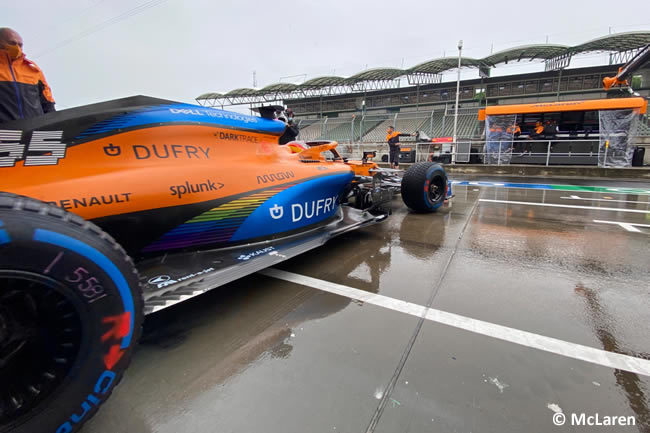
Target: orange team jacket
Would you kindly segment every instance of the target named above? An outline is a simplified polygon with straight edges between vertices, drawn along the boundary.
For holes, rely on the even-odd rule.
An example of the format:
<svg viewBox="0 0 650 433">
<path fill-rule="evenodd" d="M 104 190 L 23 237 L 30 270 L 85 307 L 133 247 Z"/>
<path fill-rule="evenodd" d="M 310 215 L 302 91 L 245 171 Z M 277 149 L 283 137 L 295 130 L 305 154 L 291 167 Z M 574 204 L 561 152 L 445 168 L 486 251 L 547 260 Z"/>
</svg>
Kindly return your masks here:
<svg viewBox="0 0 650 433">
<path fill-rule="evenodd" d="M 34 117 L 54 110 L 55 103 L 49 86 L 46 81 L 43 73 L 37 65 L 23 55 L 13 61 L 6 50 L 0 48 L 0 122 Z"/>
<path fill-rule="evenodd" d="M 408 136 L 411 134 L 405 134 L 398 131 L 394 131 L 391 133 L 387 133 L 386 140 L 391 147 L 396 146 L 399 144 L 399 137 L 402 136 Z"/>
</svg>

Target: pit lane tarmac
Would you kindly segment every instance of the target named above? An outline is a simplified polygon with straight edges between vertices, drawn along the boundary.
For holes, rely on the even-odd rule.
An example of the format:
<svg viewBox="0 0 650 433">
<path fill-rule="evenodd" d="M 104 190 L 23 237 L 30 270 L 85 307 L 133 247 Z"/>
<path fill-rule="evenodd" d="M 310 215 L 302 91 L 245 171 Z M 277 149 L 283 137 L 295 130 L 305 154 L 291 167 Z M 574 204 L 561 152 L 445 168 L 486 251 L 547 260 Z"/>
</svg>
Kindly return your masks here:
<svg viewBox="0 0 650 433">
<path fill-rule="evenodd" d="M 393 204 L 394 213 L 386 222 L 337 238 L 324 247 L 146 318 L 143 337 L 124 380 L 83 432 L 301 432 L 553 432 L 557 431 L 650 432 L 650 185 L 637 183 L 558 181 L 547 182 L 570 188 L 511 187 L 501 180 L 475 179 L 454 186 L 455 198 L 435 215 L 409 213 L 397 198 Z M 593 421 L 623 416 L 629 425 L 595 427 L 570 425 L 583 414 Z"/>
</svg>

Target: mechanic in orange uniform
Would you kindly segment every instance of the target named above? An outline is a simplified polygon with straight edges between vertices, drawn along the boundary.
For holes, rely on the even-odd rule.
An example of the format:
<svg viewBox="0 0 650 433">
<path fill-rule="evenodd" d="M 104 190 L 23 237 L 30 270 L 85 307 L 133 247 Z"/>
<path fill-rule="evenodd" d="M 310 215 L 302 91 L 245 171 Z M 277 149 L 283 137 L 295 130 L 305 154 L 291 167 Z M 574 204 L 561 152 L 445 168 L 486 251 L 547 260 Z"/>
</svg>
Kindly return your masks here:
<svg viewBox="0 0 650 433">
<path fill-rule="evenodd" d="M 544 127 L 541 121 L 537 121 L 533 130 L 530 135 L 531 140 L 532 139 L 536 139 L 540 138 L 544 130 Z"/>
<path fill-rule="evenodd" d="M 397 169 L 399 166 L 399 155 L 400 151 L 399 138 L 401 136 L 413 136 L 416 134 L 406 134 L 395 130 L 393 126 L 389 126 L 387 132 L 386 139 L 389 145 L 389 159 L 391 167 Z"/>
<path fill-rule="evenodd" d="M 512 126 L 513 125 L 508 126 L 506 130 L 507 135 L 508 134 L 512 134 L 515 138 L 519 137 L 521 134 L 521 129 L 518 123 L 515 123 L 514 126 L 514 130 Z"/>
<path fill-rule="evenodd" d="M 27 59 L 22 51 L 23 41 L 20 35 L 15 31 L 9 28 L 0 28 L 0 122 L 35 117 L 55 110 L 54 106 L 55 102 L 50 89 L 40 68 L 33 62 Z"/>
</svg>

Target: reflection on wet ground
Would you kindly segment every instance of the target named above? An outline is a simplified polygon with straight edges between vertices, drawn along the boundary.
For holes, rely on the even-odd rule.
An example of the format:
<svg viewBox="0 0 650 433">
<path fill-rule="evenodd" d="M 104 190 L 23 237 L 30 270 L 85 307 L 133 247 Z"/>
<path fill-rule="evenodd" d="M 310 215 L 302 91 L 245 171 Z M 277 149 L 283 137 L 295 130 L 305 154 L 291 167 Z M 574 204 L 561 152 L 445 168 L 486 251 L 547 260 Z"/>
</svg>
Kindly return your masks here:
<svg viewBox="0 0 650 433">
<path fill-rule="evenodd" d="M 616 321 L 607 312 L 605 306 L 601 305 L 597 292 L 589 288 L 577 284 L 575 291 L 576 293 L 584 298 L 587 306 L 587 310 L 591 316 L 591 321 L 595 332 L 603 347 L 607 351 L 626 354 L 646 359 L 650 359 L 649 353 L 631 353 L 620 347 L 612 328 L 616 326 Z M 649 407 L 650 401 L 648 398 L 647 391 L 644 392 L 643 385 L 638 375 L 633 373 L 616 369 L 613 373 L 616 379 L 616 383 L 624 394 L 630 407 L 635 414 L 637 419 L 641 425 L 650 426 L 650 414 Z"/>
<path fill-rule="evenodd" d="M 467 431 L 510 432 L 583 431 L 575 426 L 554 427 L 551 417 L 559 407 L 566 413 L 635 416 L 636 426 L 601 431 L 650 431 L 650 381 L 649 377 L 571 359 L 433 323 L 422 323 L 416 317 L 261 275 L 253 275 L 149 317 L 137 352 L 122 384 L 84 431 L 101 432 L 326 432 Z M 438 213 L 425 215 L 410 213 L 396 199 L 393 214 L 385 223 L 345 235 L 316 250 L 282 264 L 279 269 L 421 305 L 431 302 L 433 308 L 612 352 L 649 360 L 650 262 L 650 227 L 632 233 L 617 225 L 594 223 L 600 220 L 650 224 L 650 215 L 579 208 L 559 208 L 479 201 L 485 199 L 574 205 L 566 192 L 470 186 L 455 187 L 456 199 Z M 648 210 L 647 195 L 580 193 L 581 206 Z"/>
</svg>

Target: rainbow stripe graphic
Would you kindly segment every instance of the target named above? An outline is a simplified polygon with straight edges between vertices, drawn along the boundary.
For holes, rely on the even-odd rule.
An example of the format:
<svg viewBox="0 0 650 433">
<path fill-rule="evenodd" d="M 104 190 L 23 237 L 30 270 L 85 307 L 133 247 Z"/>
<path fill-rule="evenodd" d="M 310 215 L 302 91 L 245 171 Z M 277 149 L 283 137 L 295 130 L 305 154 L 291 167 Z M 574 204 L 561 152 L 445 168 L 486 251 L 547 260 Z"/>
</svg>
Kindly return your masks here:
<svg viewBox="0 0 650 433">
<path fill-rule="evenodd" d="M 209 210 L 197 216 L 166 233 L 162 237 L 143 249 L 144 252 L 149 252 L 217 243 L 228 242 L 246 218 L 262 204 L 275 195 L 297 184 L 291 183 L 236 199 Z"/>
</svg>

